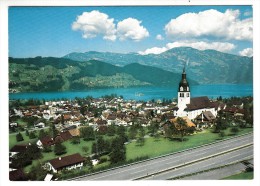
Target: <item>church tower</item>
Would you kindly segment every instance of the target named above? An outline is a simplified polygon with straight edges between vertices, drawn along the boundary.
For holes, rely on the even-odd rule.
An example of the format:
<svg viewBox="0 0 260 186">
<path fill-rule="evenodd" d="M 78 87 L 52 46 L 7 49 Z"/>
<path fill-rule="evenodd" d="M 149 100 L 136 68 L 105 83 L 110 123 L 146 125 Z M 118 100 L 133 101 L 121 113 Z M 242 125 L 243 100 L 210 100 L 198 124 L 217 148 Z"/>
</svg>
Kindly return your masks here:
<svg viewBox="0 0 260 186">
<path fill-rule="evenodd" d="M 179 84 L 178 95 L 178 106 L 179 110 L 184 110 L 186 108 L 186 104 L 190 104 L 190 90 L 189 83 L 187 81 L 186 76 L 185 67 L 184 67 L 182 75 L 182 78 Z"/>
</svg>

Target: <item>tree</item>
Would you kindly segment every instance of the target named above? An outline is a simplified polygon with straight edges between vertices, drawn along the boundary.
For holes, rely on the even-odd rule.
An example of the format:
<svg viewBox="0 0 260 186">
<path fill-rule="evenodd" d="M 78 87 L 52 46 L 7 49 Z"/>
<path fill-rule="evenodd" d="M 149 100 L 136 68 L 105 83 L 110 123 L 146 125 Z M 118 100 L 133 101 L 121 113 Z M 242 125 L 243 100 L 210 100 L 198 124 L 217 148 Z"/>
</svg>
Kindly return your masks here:
<svg viewBox="0 0 260 186">
<path fill-rule="evenodd" d="M 138 131 L 136 127 L 133 125 L 131 127 L 130 125 L 129 132 L 128 134 L 130 139 L 135 139 L 137 135 Z"/>
<path fill-rule="evenodd" d="M 34 133 L 33 131 L 29 133 L 29 138 L 31 139 L 35 139 L 36 137 L 35 131 Z"/>
<path fill-rule="evenodd" d="M 117 164 L 115 163 L 121 162 L 126 160 L 126 149 L 124 145 L 124 143 L 120 142 L 120 138 L 119 140 L 117 136 L 116 138 L 113 139 L 111 143 L 111 153 L 109 154 L 110 160 L 112 164 Z"/>
<path fill-rule="evenodd" d="M 42 154 L 41 151 L 36 144 L 32 144 L 28 146 L 27 151 L 29 158 L 30 156 L 32 160 L 33 158 L 33 160 L 42 158 Z"/>
<path fill-rule="evenodd" d="M 47 131 L 46 133 L 44 129 L 41 129 L 39 132 L 39 139 L 43 139 L 42 138 L 47 136 L 48 135 Z"/>
<path fill-rule="evenodd" d="M 109 152 L 110 150 L 110 144 L 107 140 L 106 142 L 102 136 L 99 136 L 97 140 L 97 142 L 93 143 L 92 146 L 92 153 L 96 153 L 97 155 Z"/>
<path fill-rule="evenodd" d="M 80 144 L 80 137 L 76 136 L 75 136 L 71 139 L 71 143 L 74 144 Z"/>
<path fill-rule="evenodd" d="M 94 131 L 92 127 L 83 127 L 81 128 L 80 129 L 80 136 L 86 141 L 93 140 L 95 139 L 95 135 Z"/>
<path fill-rule="evenodd" d="M 54 151 L 55 155 L 61 155 L 66 153 L 67 151 L 66 152 L 66 147 L 60 143 L 56 143 L 54 147 Z"/>
<path fill-rule="evenodd" d="M 52 152 L 52 147 L 50 146 L 44 146 L 43 148 L 43 152 L 47 153 Z"/>
<path fill-rule="evenodd" d="M 148 127 L 149 134 L 150 132 L 152 135 L 156 134 L 159 128 L 159 123 L 155 122 L 152 122 Z"/>
<path fill-rule="evenodd" d="M 60 132 L 56 129 L 55 124 L 52 124 L 51 127 L 51 131 L 50 132 L 52 137 L 55 138 L 59 133 Z"/>
<path fill-rule="evenodd" d="M 34 180 L 43 181 L 47 173 L 47 171 L 43 169 L 43 167 L 39 164 L 41 163 L 37 163 L 37 164 L 32 166 L 29 173 L 30 180 Z"/>
<path fill-rule="evenodd" d="M 25 134 L 27 136 L 29 136 L 29 132 L 28 129 L 26 129 Z"/>
<path fill-rule="evenodd" d="M 167 122 L 164 127 L 164 134 L 166 138 L 172 138 L 172 136 L 174 132 L 175 128 L 174 128 L 172 123 L 168 122 Z"/>
<path fill-rule="evenodd" d="M 110 125 L 109 127 L 108 125 L 107 131 L 107 135 L 110 136 L 114 136 L 116 133 L 116 129 L 115 125 Z"/>
<path fill-rule="evenodd" d="M 187 122 L 182 118 L 180 117 L 179 116 L 174 124 L 175 129 L 176 128 L 175 132 L 181 136 L 181 141 L 183 141 L 183 138 L 187 132 L 188 127 L 187 124 Z"/>
<path fill-rule="evenodd" d="M 19 169 L 20 168 L 22 168 L 31 164 L 32 164 L 31 156 L 30 158 L 26 152 L 23 152 L 21 153 L 16 154 L 13 160 L 12 161 L 11 167 Z"/>
<path fill-rule="evenodd" d="M 24 140 L 24 139 L 21 133 L 19 132 L 16 136 L 16 141 L 19 142 Z"/>
<path fill-rule="evenodd" d="M 145 131 L 143 127 L 142 126 L 139 128 L 138 135 L 136 143 L 141 146 L 143 146 L 145 141 L 144 137 L 145 135 Z"/>
<path fill-rule="evenodd" d="M 89 167 L 89 169 L 92 169 L 93 167 L 93 165 L 90 157 L 86 157 L 84 164 L 84 165 Z"/>
</svg>

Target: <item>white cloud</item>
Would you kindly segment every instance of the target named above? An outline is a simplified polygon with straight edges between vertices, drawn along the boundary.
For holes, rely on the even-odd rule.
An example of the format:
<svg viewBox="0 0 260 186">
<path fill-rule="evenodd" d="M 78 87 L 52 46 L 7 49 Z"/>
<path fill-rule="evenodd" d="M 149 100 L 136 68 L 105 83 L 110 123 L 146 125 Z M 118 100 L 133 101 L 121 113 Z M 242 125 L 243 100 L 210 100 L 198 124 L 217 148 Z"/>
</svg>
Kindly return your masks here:
<svg viewBox="0 0 260 186">
<path fill-rule="evenodd" d="M 159 34 L 156 36 L 157 41 L 158 40 L 164 40 L 163 36 Z"/>
<path fill-rule="evenodd" d="M 238 53 L 242 56 L 252 57 L 253 55 L 253 49 L 251 48 L 246 48 Z"/>
<path fill-rule="evenodd" d="M 157 47 L 152 47 L 154 48 L 147 49 L 144 51 L 139 51 L 138 53 L 142 55 L 155 54 L 159 54 L 164 52 L 168 50 L 168 48 L 164 47 L 161 48 Z"/>
<path fill-rule="evenodd" d="M 149 36 L 149 33 L 146 28 L 140 25 L 142 22 L 136 19 L 132 18 L 128 18 L 118 22 L 117 27 L 117 29 L 113 18 L 108 18 L 110 17 L 106 14 L 101 12 L 94 10 L 90 12 L 85 12 L 78 16 L 76 20 L 72 24 L 72 29 L 75 31 L 81 31 L 82 33 L 82 37 L 86 39 L 97 37 L 99 35 L 103 37 L 103 39 L 108 40 L 114 41 L 118 38 L 117 37 L 121 40 L 125 40 L 129 39 L 130 40 L 139 41 Z"/>
<path fill-rule="evenodd" d="M 147 49 L 144 51 L 139 51 L 138 53 L 142 55 L 153 54 L 159 54 L 164 52 L 170 49 L 178 47 L 191 47 L 200 50 L 204 50 L 211 49 L 216 50 L 222 52 L 228 52 L 232 50 L 236 47 L 234 44 L 226 42 L 206 42 L 202 41 L 198 42 L 190 41 L 176 41 L 178 42 L 169 43 L 164 47 L 158 48 L 160 47 L 155 47 L 148 49 Z"/>
<path fill-rule="evenodd" d="M 120 40 L 124 40 L 131 39 L 129 40 L 139 41 L 149 36 L 149 33 L 146 28 L 140 25 L 141 23 L 142 22 L 138 20 L 133 18 L 127 18 L 122 21 L 118 22 L 117 27 L 117 36 L 118 36 Z"/>
<path fill-rule="evenodd" d="M 239 14 L 240 14 L 239 10 L 232 10 L 228 9 L 225 13 L 223 13 L 213 9 L 208 10 L 197 13 L 187 13 L 183 14 L 175 19 L 173 19 L 168 23 L 166 24 L 165 28 L 166 35 L 170 38 L 180 38 L 187 37 L 185 38 L 207 36 L 218 37 L 228 39 L 243 40 L 247 40 L 251 41 L 253 34 L 253 23 L 252 18 L 249 18 L 242 20 L 239 19 Z"/>
<path fill-rule="evenodd" d="M 98 35 L 102 35 L 104 40 L 109 40 L 114 41 L 116 38 L 116 31 L 114 21 L 114 19 L 109 17 L 108 15 L 95 10 L 94 10 L 90 12 L 85 12 L 81 15 L 77 17 L 76 21 L 72 23 L 72 29 L 76 31 L 82 31 L 82 37 L 87 39 L 96 37 Z"/>
</svg>

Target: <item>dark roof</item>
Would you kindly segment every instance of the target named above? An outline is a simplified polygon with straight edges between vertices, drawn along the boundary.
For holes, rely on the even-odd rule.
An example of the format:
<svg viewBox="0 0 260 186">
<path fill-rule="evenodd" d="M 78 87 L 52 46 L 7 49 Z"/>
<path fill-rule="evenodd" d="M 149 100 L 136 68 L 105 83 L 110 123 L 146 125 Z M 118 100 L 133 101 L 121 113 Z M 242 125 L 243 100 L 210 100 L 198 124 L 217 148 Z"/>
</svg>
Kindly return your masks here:
<svg viewBox="0 0 260 186">
<path fill-rule="evenodd" d="M 214 108 L 215 106 L 211 104 L 211 103 L 207 96 L 202 96 L 204 97 L 199 97 L 191 98 L 190 103 L 191 104 L 187 104 L 187 110 L 194 110 L 206 108 Z"/>
<path fill-rule="evenodd" d="M 111 114 L 109 116 L 108 114 L 107 120 L 116 120 L 117 117 L 115 116 L 117 115 Z"/>
<path fill-rule="evenodd" d="M 209 111 L 204 111 L 206 112 L 203 112 L 204 117 L 209 121 L 216 119 L 214 115 Z"/>
<path fill-rule="evenodd" d="M 50 137 L 50 136 L 46 136 L 40 139 L 40 140 L 43 146 L 50 146 L 54 144 L 54 142 L 53 138 Z"/>
<path fill-rule="evenodd" d="M 28 146 L 28 145 L 23 144 L 19 144 L 14 146 L 10 149 L 10 152 L 25 152 Z"/>
<path fill-rule="evenodd" d="M 100 120 L 100 119 L 95 122 L 99 125 L 106 125 L 107 123 L 107 121 L 105 120 Z"/>
<path fill-rule="evenodd" d="M 64 141 L 71 139 L 73 137 L 70 133 L 69 131 L 64 131 L 66 132 L 61 132 L 60 135 Z"/>
<path fill-rule="evenodd" d="M 9 180 L 12 181 L 27 181 L 28 179 L 26 175 L 25 174 L 22 169 L 17 169 L 19 170 L 10 171 L 9 174 Z"/>
<path fill-rule="evenodd" d="M 244 109 L 240 109 L 236 107 L 228 107 L 223 110 L 225 112 L 235 113 L 239 113 L 244 114 Z"/>
<path fill-rule="evenodd" d="M 65 127 L 63 130 L 63 132 L 68 131 L 74 129 L 78 128 L 77 127 L 76 125 L 70 125 L 72 126 Z"/>
<path fill-rule="evenodd" d="M 86 161 L 85 160 L 79 153 L 75 153 L 77 154 L 74 154 L 67 156 L 53 159 L 49 161 L 52 166 L 57 170 L 60 169 L 76 164 Z"/>
</svg>

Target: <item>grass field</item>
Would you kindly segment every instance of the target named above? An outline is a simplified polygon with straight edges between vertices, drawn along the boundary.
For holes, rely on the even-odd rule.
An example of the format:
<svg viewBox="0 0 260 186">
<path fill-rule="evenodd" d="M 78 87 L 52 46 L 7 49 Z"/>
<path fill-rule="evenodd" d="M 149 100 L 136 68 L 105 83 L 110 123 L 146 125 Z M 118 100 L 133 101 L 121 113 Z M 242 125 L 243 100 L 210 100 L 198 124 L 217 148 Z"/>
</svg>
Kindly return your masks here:
<svg viewBox="0 0 260 186">
<path fill-rule="evenodd" d="M 126 145 L 126 150 L 127 158 L 126 156 L 127 161 L 133 159 L 146 156 L 150 158 L 186 149 L 213 142 L 219 140 L 219 134 L 213 133 L 209 130 L 205 130 L 202 132 L 200 132 L 191 136 L 186 136 L 186 140 L 182 142 L 178 141 L 170 140 L 166 138 L 162 137 L 158 140 L 156 140 L 152 137 L 146 138 L 144 146 L 137 146 L 136 142 L 132 142 Z M 87 156 L 91 154 L 91 150 L 93 141 L 85 141 L 81 139 L 80 144 L 72 144 L 71 141 L 67 141 L 62 144 L 66 146 L 67 153 L 60 156 L 72 155 L 70 154 L 79 153 L 83 156 Z M 32 162 L 34 166 L 37 162 L 42 163 L 49 160 L 53 159 L 58 157 L 53 152 L 48 153 L 43 153 L 43 158 Z M 15 134 L 10 134 L 9 142 L 9 146 L 11 147 L 16 144 L 17 144 Z M 250 132 L 254 129 L 251 128 L 247 128 L 239 131 L 237 135 Z M 23 132 L 24 141 L 18 143 L 26 143 L 36 141 L 34 140 L 30 140 Z M 89 150 L 87 153 L 82 150 L 82 146 L 87 146 Z M 32 165 L 25 167 L 25 171 L 29 171 Z M 226 135 L 223 139 L 231 137 L 232 136 Z M 229 134 L 229 129 L 224 133 Z M 103 164 L 108 165 L 108 161 Z M 98 166 L 104 166 L 102 164 Z M 106 137 L 109 138 L 111 137 Z"/>
<path fill-rule="evenodd" d="M 252 172 L 243 172 L 241 173 L 227 177 L 222 180 L 252 180 L 254 177 L 254 173 Z"/>
<path fill-rule="evenodd" d="M 145 145 L 143 146 L 137 146 L 135 141 L 127 145 L 127 160 L 134 159 L 137 157 L 147 156 L 152 157 L 154 157 L 165 154 L 175 152 L 189 148 L 195 147 L 201 145 L 213 142 L 219 139 L 219 138 L 218 134 L 214 133 L 213 133 L 209 130 L 205 130 L 202 132 L 200 132 L 191 136 L 186 136 L 187 140 L 182 142 L 176 141 L 172 141 L 168 139 L 161 137 L 160 140 L 156 141 L 155 142 L 154 138 L 149 138 L 145 139 Z M 247 129 L 240 130 L 238 134 L 238 135 L 252 131 L 252 128 L 245 128 Z M 231 137 L 231 136 L 226 135 L 223 139 Z M 229 134 L 229 129 L 227 129 L 226 134 Z"/>
</svg>

